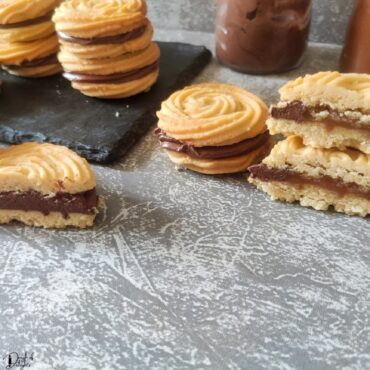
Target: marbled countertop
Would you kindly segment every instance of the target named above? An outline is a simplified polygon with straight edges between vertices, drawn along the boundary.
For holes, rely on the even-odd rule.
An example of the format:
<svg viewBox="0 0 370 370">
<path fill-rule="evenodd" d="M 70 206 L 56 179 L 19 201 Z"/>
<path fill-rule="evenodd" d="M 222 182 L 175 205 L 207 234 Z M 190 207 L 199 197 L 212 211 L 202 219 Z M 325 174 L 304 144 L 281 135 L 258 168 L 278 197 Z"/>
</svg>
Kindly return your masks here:
<svg viewBox="0 0 370 370">
<path fill-rule="evenodd" d="M 99 215 L 95 229 L 84 231 L 69 230 L 57 231 L 28 228 L 16 224 L 0 227 L 0 369 L 6 368 L 1 359 L 9 352 L 34 353 L 31 370 L 176 369 L 316 369 L 370 369 L 370 289 L 369 220 L 326 212 L 322 213 L 292 205 L 274 202 L 247 183 L 245 175 L 214 177 L 203 176 L 187 171 L 177 171 L 149 132 L 122 162 L 110 167 L 95 166 L 100 193 L 106 199 L 107 209 Z M 197 80 L 202 81 L 214 80 L 238 84 L 261 96 L 269 103 L 277 99 L 277 90 L 285 81 L 303 73 L 336 68 L 339 52 L 339 47 L 311 44 L 303 67 L 285 75 L 262 77 L 242 75 L 221 67 L 214 61 Z M 156 31 L 157 39 L 191 41 L 213 47 L 212 35 L 203 33 Z"/>
</svg>

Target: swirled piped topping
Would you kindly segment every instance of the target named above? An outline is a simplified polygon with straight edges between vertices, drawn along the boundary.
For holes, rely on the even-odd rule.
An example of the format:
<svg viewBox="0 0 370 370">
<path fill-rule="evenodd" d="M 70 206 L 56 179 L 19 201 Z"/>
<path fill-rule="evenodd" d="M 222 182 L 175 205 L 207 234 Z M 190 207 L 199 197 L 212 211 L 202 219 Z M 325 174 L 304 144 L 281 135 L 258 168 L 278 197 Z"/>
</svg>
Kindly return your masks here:
<svg viewBox="0 0 370 370">
<path fill-rule="evenodd" d="M 128 32 L 145 24 L 146 20 L 145 14 L 147 9 L 145 0 L 71 0 L 63 2 L 56 10 L 52 20 L 56 23 L 56 30 L 71 36 L 84 38 L 109 36 L 126 32 Z"/>
<path fill-rule="evenodd" d="M 264 102 L 253 94 L 241 88 L 232 85 L 213 83 L 207 83 L 191 86 L 176 92 L 163 102 L 160 111 L 156 113 L 159 119 L 158 127 L 171 137 L 197 147 L 230 145 L 256 136 L 266 130 L 265 122 L 268 116 L 268 109 Z"/>
<path fill-rule="evenodd" d="M 95 188 L 96 184 L 95 177 L 87 161 L 79 156 L 71 150 L 65 147 L 51 144 L 25 143 L 0 150 L 0 192 L 12 192 L 17 191 L 21 192 L 34 191 L 44 194 L 70 193 L 72 194 L 84 192 Z"/>
</svg>

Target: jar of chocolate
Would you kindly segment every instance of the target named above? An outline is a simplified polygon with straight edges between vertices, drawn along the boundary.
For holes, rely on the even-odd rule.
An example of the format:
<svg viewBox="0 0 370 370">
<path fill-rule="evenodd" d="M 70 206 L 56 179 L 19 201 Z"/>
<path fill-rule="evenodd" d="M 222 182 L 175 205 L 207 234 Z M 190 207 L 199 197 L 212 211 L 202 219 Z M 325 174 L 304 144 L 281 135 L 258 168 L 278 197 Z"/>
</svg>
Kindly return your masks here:
<svg viewBox="0 0 370 370">
<path fill-rule="evenodd" d="M 342 73 L 343 72 L 370 73 L 370 0 L 357 0 L 352 18 L 350 22 L 344 47 L 342 52 L 340 65 Z"/>
<path fill-rule="evenodd" d="M 217 0 L 216 27 L 216 55 L 220 63 L 242 72 L 254 74 L 263 74 L 283 72 L 297 67 L 300 63 L 307 44 L 311 16 L 312 0 Z"/>
</svg>

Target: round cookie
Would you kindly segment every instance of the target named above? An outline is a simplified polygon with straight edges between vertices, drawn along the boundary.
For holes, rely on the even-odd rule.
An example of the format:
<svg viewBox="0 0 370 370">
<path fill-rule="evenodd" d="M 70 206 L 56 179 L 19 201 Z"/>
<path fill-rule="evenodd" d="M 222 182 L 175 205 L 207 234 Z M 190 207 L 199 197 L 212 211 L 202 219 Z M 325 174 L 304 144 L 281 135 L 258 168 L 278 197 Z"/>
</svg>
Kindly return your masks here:
<svg viewBox="0 0 370 370">
<path fill-rule="evenodd" d="M 260 161 L 268 152 L 271 147 L 271 142 L 265 122 L 268 116 L 268 109 L 265 103 L 255 95 L 241 88 L 232 85 L 216 83 L 206 83 L 190 86 L 171 95 L 167 100 L 162 103 L 161 109 L 157 114 L 159 120 L 156 132 L 162 145 L 173 162 L 198 172 L 210 174 L 232 173 L 245 171 L 250 164 Z"/>
<path fill-rule="evenodd" d="M 98 37 L 109 36 L 127 33 L 146 24 L 146 4 L 145 0 L 71 0 L 63 2 L 57 9 L 53 17 L 57 32 L 61 32 L 70 36 L 87 39 Z"/>
<path fill-rule="evenodd" d="M 83 39 L 74 38 L 73 42 L 67 41 L 69 38 L 59 33 L 59 41 L 62 46 L 64 51 L 81 59 L 113 58 L 126 53 L 131 53 L 140 50 L 146 49 L 151 44 L 153 35 L 153 28 L 150 22 L 148 22 L 147 26 L 142 27 L 139 31 L 139 36 L 129 39 L 123 43 L 122 38 L 105 38 L 109 44 L 96 44 L 87 42 Z"/>
<path fill-rule="evenodd" d="M 91 59 L 85 60 L 83 64 L 79 58 L 63 49 L 59 54 L 58 57 L 63 66 L 66 71 L 74 71 L 70 73 L 92 75 L 107 76 L 120 73 L 124 73 L 141 69 L 148 66 L 152 65 L 158 61 L 160 54 L 159 46 L 155 43 L 151 43 L 149 47 L 140 52 L 126 53 L 113 58 Z"/>
<path fill-rule="evenodd" d="M 0 63 L 3 69 L 14 75 L 28 77 L 42 77 L 51 75 L 61 72 L 61 67 L 56 58 L 56 54 L 59 48 L 54 26 L 51 20 L 52 12 L 55 6 L 59 4 L 59 0 L 6 0 L 1 2 L 0 7 Z"/>
<path fill-rule="evenodd" d="M 154 85 L 158 78 L 159 70 L 157 67 L 154 71 L 140 78 L 136 78 L 136 77 L 132 80 L 121 83 L 100 83 L 72 82 L 72 87 L 76 89 L 81 91 L 85 95 L 95 97 L 103 99 L 117 99 L 124 98 L 136 95 L 143 92 L 149 91 L 152 85 Z"/>
<path fill-rule="evenodd" d="M 172 162 L 176 164 L 187 168 L 196 172 L 212 175 L 221 174 L 232 173 L 245 172 L 247 168 L 253 164 L 260 162 L 266 157 L 273 146 L 271 138 L 266 144 L 261 147 L 256 149 L 253 151 L 243 155 L 221 159 L 216 160 L 204 159 L 205 160 L 190 157 L 189 155 L 184 154 L 167 150 L 167 154 Z"/>
<path fill-rule="evenodd" d="M 14 28 L 27 21 L 33 20 L 37 20 L 37 18 L 42 17 L 49 13 L 51 13 L 54 9 L 60 2 L 60 0 L 2 0 L 0 4 L 0 25 L 10 25 Z"/>
<path fill-rule="evenodd" d="M 64 77 L 71 81 L 73 87 L 85 95 L 107 99 L 115 99 L 127 97 L 149 90 L 158 78 L 160 51 L 158 45 L 152 42 L 153 28 L 146 16 L 146 2 L 142 0 L 71 0 L 63 3 L 55 12 L 53 19 L 55 23 L 60 42 L 61 48 L 58 58 L 64 69 Z"/>
</svg>

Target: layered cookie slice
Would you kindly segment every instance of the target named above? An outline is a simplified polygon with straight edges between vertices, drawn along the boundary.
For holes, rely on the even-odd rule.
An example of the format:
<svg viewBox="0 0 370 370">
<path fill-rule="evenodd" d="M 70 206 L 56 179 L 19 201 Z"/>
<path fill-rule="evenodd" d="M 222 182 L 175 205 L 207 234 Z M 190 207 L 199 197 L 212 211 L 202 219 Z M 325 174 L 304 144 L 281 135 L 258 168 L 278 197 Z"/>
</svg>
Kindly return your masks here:
<svg viewBox="0 0 370 370">
<path fill-rule="evenodd" d="M 272 134 L 280 133 L 286 136 L 293 135 L 302 136 L 304 144 L 318 148 L 330 148 L 335 147 L 340 149 L 355 148 L 370 155 L 370 75 L 364 74 L 341 74 L 337 72 L 321 72 L 316 74 L 298 78 L 282 87 L 280 91 L 281 101 L 271 108 L 271 118 L 266 122 Z"/>
<path fill-rule="evenodd" d="M 336 211 L 352 215 L 365 216 L 370 213 L 370 155 L 354 150 L 349 149 L 342 151 L 335 149 L 322 149 L 305 146 L 300 136 L 290 136 L 285 140 L 278 143 L 273 149 L 270 154 L 261 164 L 249 167 L 251 174 L 249 181 L 270 195 L 273 200 L 281 200 L 289 202 L 299 201 L 302 206 L 312 207 L 318 210 L 326 210 L 332 205 Z"/>
<path fill-rule="evenodd" d="M 98 198 L 96 194 L 96 182 L 94 174 L 85 159 L 81 158 L 77 154 L 65 147 L 49 144 L 27 143 L 0 150 L 0 224 L 8 223 L 14 220 L 22 222 L 28 225 L 50 228 L 63 228 L 69 226 L 84 228 L 92 225 L 97 214 Z"/>
</svg>

